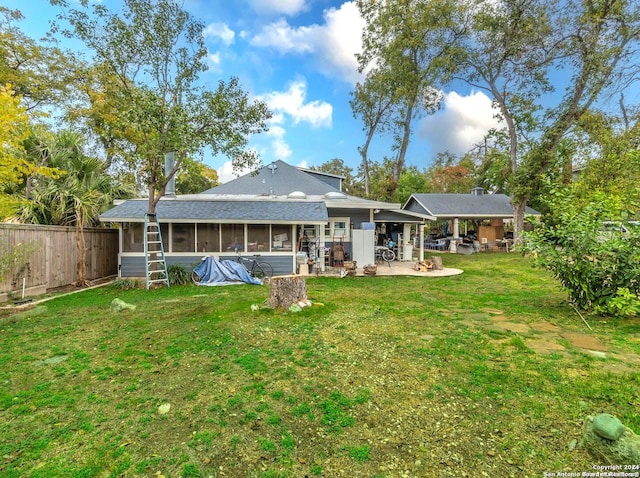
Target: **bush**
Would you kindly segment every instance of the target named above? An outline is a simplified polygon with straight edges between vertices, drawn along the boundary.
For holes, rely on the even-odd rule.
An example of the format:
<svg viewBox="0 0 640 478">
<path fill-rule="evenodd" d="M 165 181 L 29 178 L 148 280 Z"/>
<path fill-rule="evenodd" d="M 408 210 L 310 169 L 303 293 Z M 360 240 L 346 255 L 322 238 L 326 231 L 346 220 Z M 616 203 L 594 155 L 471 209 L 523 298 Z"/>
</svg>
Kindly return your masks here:
<svg viewBox="0 0 640 478">
<path fill-rule="evenodd" d="M 136 279 L 122 278 L 124 279 L 119 279 L 113 282 L 114 283 L 110 286 L 116 289 L 125 290 L 135 289 L 140 287 L 139 283 Z"/>
<path fill-rule="evenodd" d="M 531 255 L 538 266 L 550 270 L 568 292 L 570 301 L 578 308 L 602 314 L 621 315 L 640 315 L 640 228 L 631 228 L 626 233 L 620 230 L 604 231 L 605 222 L 625 216 L 615 199 L 596 193 L 589 202 L 579 204 L 569 190 L 553 194 L 548 202 L 551 215 L 530 233 L 525 234 L 525 242 L 521 250 Z"/>
<path fill-rule="evenodd" d="M 180 265 L 174 265 L 167 266 L 167 271 L 169 279 L 169 283 L 172 285 L 182 285 L 186 284 L 191 283 L 192 272 L 184 267 Z"/>
</svg>

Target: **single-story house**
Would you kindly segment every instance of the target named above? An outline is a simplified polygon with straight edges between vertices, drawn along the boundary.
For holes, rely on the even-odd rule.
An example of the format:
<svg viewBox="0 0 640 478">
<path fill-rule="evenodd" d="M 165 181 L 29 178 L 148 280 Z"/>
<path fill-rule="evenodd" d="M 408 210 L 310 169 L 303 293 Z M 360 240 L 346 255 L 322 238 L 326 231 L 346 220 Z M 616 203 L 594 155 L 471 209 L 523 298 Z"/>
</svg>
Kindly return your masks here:
<svg viewBox="0 0 640 478">
<path fill-rule="evenodd" d="M 260 260 L 271 263 L 275 274 L 288 274 L 296 271 L 300 261 L 299 253 L 304 252 L 313 258 L 321 269 L 333 265 L 336 260 L 358 259 L 359 266 L 374 262 L 374 228 L 385 229 L 387 219 L 391 227 L 395 224 L 402 224 L 399 239 L 404 234 L 408 243 L 411 224 L 420 224 L 431 217 L 418 212 L 402 211 L 399 204 L 365 199 L 345 194 L 342 190 L 342 177 L 335 175 L 294 167 L 282 161 L 277 161 L 258 170 L 198 194 L 188 195 L 175 195 L 170 184 L 168 194 L 159 201 L 156 211 L 161 228 L 167 265 L 178 264 L 192 268 L 206 255 L 212 255 L 220 260 L 235 258 L 238 250 L 243 255 L 260 254 Z M 120 231 L 119 276 L 124 277 L 145 277 L 144 222 L 147 206 L 147 199 L 134 199 L 122 202 L 100 216 L 100 221 L 119 225 Z"/>
<path fill-rule="evenodd" d="M 458 237 L 458 221 L 466 219 L 499 219 L 512 217 L 510 198 L 499 194 L 484 194 L 477 189 L 471 194 L 413 194 L 402 208 L 399 204 L 356 197 L 342 192 L 342 176 L 294 167 L 282 161 L 276 161 L 258 170 L 198 194 L 176 195 L 173 183 L 168 184 L 166 195 L 158 202 L 156 211 L 162 234 L 167 265 L 178 264 L 190 268 L 198 264 L 203 256 L 211 255 L 220 260 L 236 258 L 238 253 L 244 256 L 260 255 L 260 260 L 270 263 L 275 274 L 289 274 L 298 271 L 302 256 L 307 255 L 320 269 L 341 264 L 345 260 L 356 260 L 359 267 L 375 262 L 375 245 L 381 245 L 384 238 L 393 239 L 398 260 L 411 261 L 415 237 L 419 237 L 422 257 L 424 225 L 434 221 L 449 219 L 453 222 L 453 237 Z M 147 199 L 134 199 L 121 202 L 99 217 L 102 222 L 119 226 L 119 276 L 124 277 L 145 277 L 144 223 L 148 205 Z"/>
</svg>

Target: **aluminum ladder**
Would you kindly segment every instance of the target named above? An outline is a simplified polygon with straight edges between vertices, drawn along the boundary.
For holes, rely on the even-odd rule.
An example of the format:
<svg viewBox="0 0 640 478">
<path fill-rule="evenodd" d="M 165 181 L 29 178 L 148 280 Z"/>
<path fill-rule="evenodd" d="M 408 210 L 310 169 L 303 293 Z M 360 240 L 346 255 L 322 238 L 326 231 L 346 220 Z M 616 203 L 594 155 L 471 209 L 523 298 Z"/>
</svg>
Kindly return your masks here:
<svg viewBox="0 0 640 478">
<path fill-rule="evenodd" d="M 145 274 L 146 280 L 146 288 L 148 291 L 152 284 L 165 284 L 170 287 L 168 274 L 160 226 L 158 221 L 157 214 L 149 214 L 145 214 L 144 233 Z"/>
</svg>

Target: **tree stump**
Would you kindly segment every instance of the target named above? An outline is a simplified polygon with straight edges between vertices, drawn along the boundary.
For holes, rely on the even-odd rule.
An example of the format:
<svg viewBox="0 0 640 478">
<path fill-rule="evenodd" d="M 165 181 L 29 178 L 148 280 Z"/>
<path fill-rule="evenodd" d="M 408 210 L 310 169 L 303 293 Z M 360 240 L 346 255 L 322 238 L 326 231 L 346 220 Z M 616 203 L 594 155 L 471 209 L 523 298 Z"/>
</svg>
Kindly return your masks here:
<svg viewBox="0 0 640 478">
<path fill-rule="evenodd" d="M 279 309 L 287 309 L 293 304 L 302 301 L 307 301 L 306 279 L 302 276 L 296 275 L 288 275 L 284 276 L 276 276 L 271 278 L 269 282 L 270 288 L 270 293 L 269 304 L 272 308 Z"/>
<path fill-rule="evenodd" d="M 431 260 L 433 264 L 433 270 L 443 270 L 442 258 L 439 256 L 433 256 L 432 255 Z"/>
</svg>

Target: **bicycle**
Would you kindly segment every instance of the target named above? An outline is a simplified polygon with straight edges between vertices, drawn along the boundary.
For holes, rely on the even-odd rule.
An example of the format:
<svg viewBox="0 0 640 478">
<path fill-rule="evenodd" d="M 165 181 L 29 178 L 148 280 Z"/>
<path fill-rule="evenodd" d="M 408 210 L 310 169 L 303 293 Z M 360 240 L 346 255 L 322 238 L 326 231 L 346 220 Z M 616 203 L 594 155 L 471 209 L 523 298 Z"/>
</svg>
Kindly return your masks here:
<svg viewBox="0 0 640 478">
<path fill-rule="evenodd" d="M 240 255 L 240 251 L 236 248 L 237 260 L 235 261 L 228 259 L 224 259 L 234 262 L 238 262 L 247 273 L 251 276 L 262 281 L 268 280 L 273 274 L 272 266 L 268 263 L 264 262 L 260 262 L 256 259 L 260 255 L 254 255 L 254 258 L 245 258 Z M 200 283 L 201 279 L 194 268 L 192 275 L 192 281 L 196 284 Z M 201 260 L 203 261 L 208 258 L 205 257 Z"/>
<path fill-rule="evenodd" d="M 387 262 L 388 266 L 391 267 L 390 263 L 395 260 L 396 256 L 394 251 L 387 246 L 376 246 L 375 251 L 375 259 L 377 263 L 382 261 Z"/>
<path fill-rule="evenodd" d="M 261 262 L 257 259 L 261 256 L 256 253 L 252 258 L 242 257 L 239 250 L 236 250 L 237 258 L 237 262 L 239 262 L 252 277 L 262 280 L 268 279 L 273 276 L 273 268 L 269 263 L 265 262 Z M 246 266 L 250 263 L 250 267 Z"/>
</svg>

